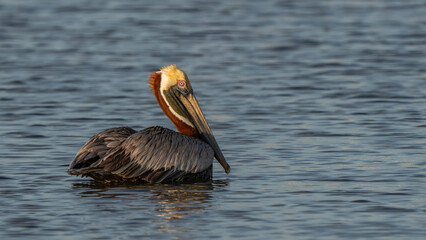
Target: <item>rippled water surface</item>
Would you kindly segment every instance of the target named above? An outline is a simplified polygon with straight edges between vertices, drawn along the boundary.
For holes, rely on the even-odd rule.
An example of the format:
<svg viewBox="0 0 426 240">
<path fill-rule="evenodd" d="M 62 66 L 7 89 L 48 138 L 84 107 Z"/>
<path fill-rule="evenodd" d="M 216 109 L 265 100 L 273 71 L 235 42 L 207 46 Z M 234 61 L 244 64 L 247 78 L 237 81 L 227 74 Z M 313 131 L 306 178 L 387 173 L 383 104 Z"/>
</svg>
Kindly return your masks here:
<svg viewBox="0 0 426 240">
<path fill-rule="evenodd" d="M 425 148 L 426 121 L 426 4 L 423 0 L 414 1 L 176 1 L 22 1 L 0 0 L 0 239 L 140 239 L 144 237 L 155 239 L 379 239 L 422 239 L 426 234 L 426 159 Z M 211 183 L 180 185 L 100 185 L 89 180 L 67 175 L 66 169 L 75 154 L 90 136 L 106 128 L 126 125 L 139 130 L 156 124 L 175 129 L 158 106 L 147 84 L 150 73 L 174 62 L 187 72 L 199 102 L 232 169 L 231 175 L 225 175 L 219 164 L 215 163 L 214 179 Z"/>
</svg>

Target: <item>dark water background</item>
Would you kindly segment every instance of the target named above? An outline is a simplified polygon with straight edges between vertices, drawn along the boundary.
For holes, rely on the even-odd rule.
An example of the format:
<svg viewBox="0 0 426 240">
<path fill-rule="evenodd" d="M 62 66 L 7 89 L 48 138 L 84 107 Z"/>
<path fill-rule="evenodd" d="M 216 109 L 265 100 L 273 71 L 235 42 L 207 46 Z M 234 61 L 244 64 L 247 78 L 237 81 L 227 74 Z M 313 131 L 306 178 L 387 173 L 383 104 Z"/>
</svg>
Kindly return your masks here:
<svg viewBox="0 0 426 240">
<path fill-rule="evenodd" d="M 0 239 L 139 239 L 146 237 L 158 239 L 422 239 L 426 234 L 426 147 L 426 2 L 421 0 L 397 1 L 272 1 L 100 1 L 86 0 L 64 1 L 30 1 L 0 0 Z M 126 125 L 138 129 L 158 124 L 175 129 L 161 111 L 148 87 L 147 80 L 151 72 L 171 63 L 175 63 L 187 72 L 201 106 L 232 169 L 228 177 L 216 162 L 213 183 L 184 185 L 124 186 L 98 185 L 89 180 L 68 176 L 65 169 L 88 137 L 106 128 Z"/>
</svg>

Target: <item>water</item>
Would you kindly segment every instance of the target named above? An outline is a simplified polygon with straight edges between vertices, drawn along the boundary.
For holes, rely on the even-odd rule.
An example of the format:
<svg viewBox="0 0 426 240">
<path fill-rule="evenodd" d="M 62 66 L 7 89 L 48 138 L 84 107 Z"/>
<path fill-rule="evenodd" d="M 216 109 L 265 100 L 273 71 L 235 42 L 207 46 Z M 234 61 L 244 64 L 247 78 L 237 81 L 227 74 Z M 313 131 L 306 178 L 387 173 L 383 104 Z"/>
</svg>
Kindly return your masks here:
<svg viewBox="0 0 426 240">
<path fill-rule="evenodd" d="M 425 5 L 424 1 L 178 1 L 23 1 L 1 0 L 0 8 L 0 239 L 136 239 L 146 238 L 161 239 L 421 239 L 426 235 L 425 168 L 426 58 Z M 127 125 L 139 130 L 156 124 L 175 129 L 158 106 L 147 84 L 149 73 L 174 62 L 187 72 L 199 102 L 232 169 L 231 174 L 225 175 L 219 164 L 215 163 L 214 182 L 186 185 L 122 186 L 101 185 L 65 174 L 68 164 L 89 137 L 106 128 Z"/>
</svg>

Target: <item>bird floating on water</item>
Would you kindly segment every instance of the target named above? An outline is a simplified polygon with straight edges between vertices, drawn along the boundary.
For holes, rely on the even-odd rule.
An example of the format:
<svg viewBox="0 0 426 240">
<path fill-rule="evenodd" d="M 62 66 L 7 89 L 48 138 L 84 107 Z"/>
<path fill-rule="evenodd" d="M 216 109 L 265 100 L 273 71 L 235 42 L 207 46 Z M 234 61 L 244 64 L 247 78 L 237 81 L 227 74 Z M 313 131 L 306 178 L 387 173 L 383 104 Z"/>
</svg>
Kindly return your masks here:
<svg viewBox="0 0 426 240">
<path fill-rule="evenodd" d="M 230 168 L 223 155 L 202 112 L 196 99 L 186 73 L 174 65 L 162 67 L 160 71 L 152 73 L 149 79 L 149 84 L 156 99 L 164 113 L 174 124 L 179 132 L 158 126 L 147 128 L 138 132 L 128 127 L 118 127 L 105 130 L 91 137 L 78 153 L 69 166 L 68 173 L 72 175 L 79 175 L 92 178 L 99 181 L 112 182 L 137 182 L 160 183 L 175 183 L 201 181 L 209 180 L 212 176 L 212 161 L 215 157 L 228 175 Z"/>
</svg>

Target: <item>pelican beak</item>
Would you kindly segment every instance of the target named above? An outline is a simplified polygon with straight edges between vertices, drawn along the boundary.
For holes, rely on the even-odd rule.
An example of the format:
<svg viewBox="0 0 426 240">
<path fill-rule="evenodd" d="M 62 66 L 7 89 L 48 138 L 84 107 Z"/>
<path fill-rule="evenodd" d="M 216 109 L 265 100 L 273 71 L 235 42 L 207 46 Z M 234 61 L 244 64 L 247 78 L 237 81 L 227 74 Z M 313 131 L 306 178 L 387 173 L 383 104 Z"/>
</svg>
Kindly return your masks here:
<svg viewBox="0 0 426 240">
<path fill-rule="evenodd" d="M 202 139 L 210 145 L 214 151 L 214 156 L 224 169 L 227 175 L 231 170 L 229 165 L 226 161 L 223 155 L 221 150 L 218 145 L 209 126 L 195 97 L 192 93 L 187 93 L 189 94 L 183 95 L 183 94 L 179 96 L 180 101 L 185 107 L 192 122 L 199 133 Z"/>
</svg>

